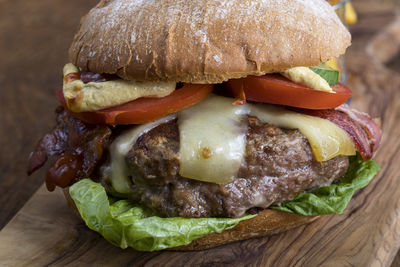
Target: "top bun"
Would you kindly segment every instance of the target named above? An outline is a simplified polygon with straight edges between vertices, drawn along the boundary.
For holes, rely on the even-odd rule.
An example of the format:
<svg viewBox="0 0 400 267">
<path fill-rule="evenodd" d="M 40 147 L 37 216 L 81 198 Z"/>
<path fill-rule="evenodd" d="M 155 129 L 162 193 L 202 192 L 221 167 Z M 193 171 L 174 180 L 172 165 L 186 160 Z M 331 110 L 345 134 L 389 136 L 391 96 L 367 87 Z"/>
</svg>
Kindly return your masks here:
<svg viewBox="0 0 400 267">
<path fill-rule="evenodd" d="M 152 81 L 163 80 L 193 83 L 218 83 L 229 79 L 281 71 L 296 66 L 313 66 L 344 53 L 351 42 L 350 34 L 341 22 L 330 5 L 325 0 L 103 0 L 84 17 L 70 49 L 70 61 L 82 69 L 98 73 L 112 73 L 128 80 L 143 80 Z"/>
</svg>

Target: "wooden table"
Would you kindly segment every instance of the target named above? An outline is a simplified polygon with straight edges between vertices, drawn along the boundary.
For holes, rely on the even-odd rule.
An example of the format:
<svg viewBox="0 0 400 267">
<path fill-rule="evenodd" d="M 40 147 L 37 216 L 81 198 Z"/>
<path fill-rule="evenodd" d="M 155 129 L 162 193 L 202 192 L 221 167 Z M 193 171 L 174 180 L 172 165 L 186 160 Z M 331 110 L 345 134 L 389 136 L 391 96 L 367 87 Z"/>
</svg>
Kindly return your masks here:
<svg viewBox="0 0 400 267">
<path fill-rule="evenodd" d="M 385 126 L 384 143 L 376 158 L 382 167 L 380 175 L 366 189 L 359 191 L 344 214 L 339 216 L 326 216 L 308 226 L 299 228 L 280 235 L 233 244 L 208 251 L 184 254 L 175 252 L 141 253 L 113 248 L 89 231 L 70 213 L 58 193 L 49 194 L 41 188 L 26 206 L 0 234 L 0 240 L 9 240 L 8 244 L 0 244 L 0 266 L 5 257 L 4 252 L 18 235 L 10 235 L 17 225 L 28 228 L 37 219 L 30 216 L 42 216 L 38 223 L 47 227 L 43 232 L 56 230 L 60 225 L 66 229 L 73 227 L 65 236 L 65 244 L 56 246 L 57 250 L 47 254 L 54 264 L 90 263 L 102 256 L 95 253 L 104 250 L 118 255 L 113 263 L 140 263 L 159 264 L 167 261 L 171 264 L 196 264 L 201 258 L 203 264 L 248 264 L 285 263 L 311 265 L 319 263 L 364 265 L 364 263 L 375 263 L 385 266 L 390 265 L 400 245 L 400 210 L 399 176 L 400 134 L 400 59 L 397 55 L 400 45 L 400 20 L 395 17 L 394 1 L 370 0 L 353 1 L 360 15 L 360 22 L 352 28 L 353 46 L 348 50 L 347 59 L 351 76 L 348 84 L 355 90 L 353 105 L 374 115 L 382 117 Z M 14 0 L 0 0 L 0 130 L 0 229 L 5 226 L 42 184 L 45 171 L 41 171 L 28 178 L 25 173 L 27 158 L 37 140 L 54 125 L 54 109 L 57 104 L 53 93 L 61 86 L 61 72 L 63 64 L 67 62 L 67 51 L 81 16 L 95 4 L 98 0 L 38 0 L 34 1 Z M 44 215 L 50 213 L 69 219 L 52 221 Z M 400 254 L 398 254 L 392 266 L 400 266 Z M 32 263 L 50 263 L 41 257 Z M 61 202 L 55 207 L 51 206 L 52 200 Z M 293 240 L 290 244 L 281 240 Z M 43 212 L 38 215 L 33 210 Z M 69 246 L 69 254 L 64 251 Z M 338 247 L 338 242 L 344 242 Z"/>
</svg>

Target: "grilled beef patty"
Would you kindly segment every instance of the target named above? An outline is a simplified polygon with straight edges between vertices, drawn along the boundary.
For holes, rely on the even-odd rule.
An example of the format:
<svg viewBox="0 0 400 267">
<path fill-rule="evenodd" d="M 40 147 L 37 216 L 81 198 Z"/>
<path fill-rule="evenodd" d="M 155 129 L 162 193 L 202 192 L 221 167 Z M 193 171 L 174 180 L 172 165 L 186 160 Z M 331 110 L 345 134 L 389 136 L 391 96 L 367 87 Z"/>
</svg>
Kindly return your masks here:
<svg viewBox="0 0 400 267">
<path fill-rule="evenodd" d="M 335 180 L 340 178 L 346 173 L 349 164 L 347 157 L 340 156 L 325 162 L 317 162 L 314 158 L 308 140 L 297 130 L 281 129 L 268 124 L 264 124 L 254 117 L 248 117 L 249 130 L 247 134 L 247 140 L 245 157 L 236 179 L 229 184 L 221 185 L 184 178 L 179 175 L 179 132 L 176 120 L 158 126 L 140 137 L 128 154 L 126 159 L 130 169 L 134 192 L 131 196 L 133 200 L 153 209 L 163 216 L 170 217 L 240 217 L 248 210 L 254 208 L 265 208 L 269 206 L 293 199 L 296 195 L 306 190 L 331 184 Z"/>
</svg>

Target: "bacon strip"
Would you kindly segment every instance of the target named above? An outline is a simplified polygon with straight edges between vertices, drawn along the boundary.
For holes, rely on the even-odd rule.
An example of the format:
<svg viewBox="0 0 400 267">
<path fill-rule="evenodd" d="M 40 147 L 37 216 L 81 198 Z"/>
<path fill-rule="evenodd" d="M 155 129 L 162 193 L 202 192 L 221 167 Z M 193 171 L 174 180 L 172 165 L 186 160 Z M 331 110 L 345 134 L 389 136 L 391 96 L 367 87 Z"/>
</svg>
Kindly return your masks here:
<svg viewBox="0 0 400 267">
<path fill-rule="evenodd" d="M 38 142 L 34 152 L 31 153 L 29 157 L 28 171 L 26 172 L 30 175 L 45 164 L 49 156 L 60 155 L 65 149 L 67 145 L 67 140 L 68 140 L 67 136 L 63 130 L 59 126 L 62 120 L 62 118 L 58 115 L 62 112 L 63 108 L 59 108 L 56 110 L 57 116 L 57 125 L 51 132 L 47 134 Z"/>
<path fill-rule="evenodd" d="M 81 121 L 70 116 L 62 107 L 57 110 L 57 124 L 52 131 L 44 136 L 37 145 L 35 150 L 30 156 L 28 170 L 29 175 L 44 165 L 50 156 L 55 156 L 56 160 L 48 169 L 46 177 L 46 185 L 49 191 L 53 191 L 55 186 L 66 187 L 72 184 L 76 181 L 82 178 L 87 177 L 91 174 L 101 159 L 103 154 L 104 149 L 108 146 L 111 134 L 111 130 L 108 126 L 102 125 L 94 125 L 86 124 Z"/>
<path fill-rule="evenodd" d="M 367 134 L 369 138 L 372 152 L 373 152 L 377 151 L 378 147 L 379 147 L 382 135 L 382 132 L 380 126 L 380 119 L 378 123 L 377 123 L 373 120 L 371 118 L 368 114 L 350 108 L 348 104 L 344 104 L 340 106 L 335 109 L 346 114 L 353 120 L 359 124 Z"/>
<path fill-rule="evenodd" d="M 314 110 L 297 110 L 302 113 L 326 119 L 334 123 L 349 134 L 353 141 L 357 150 L 361 155 L 364 160 L 368 160 L 372 158 L 374 152 L 378 147 L 380 142 L 381 136 L 381 131 L 374 121 L 365 114 L 359 112 L 351 109 L 347 106 L 348 107 L 341 107 L 340 109 Z M 346 112 L 342 112 L 341 110 L 346 110 Z"/>
</svg>

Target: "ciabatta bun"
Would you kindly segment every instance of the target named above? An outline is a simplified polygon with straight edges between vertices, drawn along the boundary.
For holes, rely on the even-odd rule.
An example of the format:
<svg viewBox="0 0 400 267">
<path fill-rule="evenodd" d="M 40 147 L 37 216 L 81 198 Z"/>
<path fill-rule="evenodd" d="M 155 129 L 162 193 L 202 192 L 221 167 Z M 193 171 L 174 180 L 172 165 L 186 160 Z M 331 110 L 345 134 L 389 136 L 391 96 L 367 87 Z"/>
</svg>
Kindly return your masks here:
<svg viewBox="0 0 400 267">
<path fill-rule="evenodd" d="M 103 0 L 84 17 L 70 49 L 70 61 L 82 69 L 98 73 L 107 73 L 116 74 L 127 80 L 163 80 L 193 83 L 217 83 L 230 79 L 281 71 L 294 66 L 314 66 L 344 53 L 351 42 L 350 34 L 341 22 L 327 1 L 317 0 L 300 1 L 296 0 L 135 0 Z"/>
</svg>

